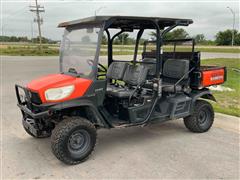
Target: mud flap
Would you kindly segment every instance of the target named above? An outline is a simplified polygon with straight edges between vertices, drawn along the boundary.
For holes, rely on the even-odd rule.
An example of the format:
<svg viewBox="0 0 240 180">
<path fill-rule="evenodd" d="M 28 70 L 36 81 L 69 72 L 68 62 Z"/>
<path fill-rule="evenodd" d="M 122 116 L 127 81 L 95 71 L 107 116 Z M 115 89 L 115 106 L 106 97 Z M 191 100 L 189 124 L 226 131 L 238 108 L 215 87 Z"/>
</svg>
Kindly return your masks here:
<svg viewBox="0 0 240 180">
<path fill-rule="evenodd" d="M 33 135 L 37 137 L 38 135 L 39 137 L 39 130 L 37 130 L 35 120 L 33 119 L 27 118 L 22 120 L 23 124 L 24 127 L 30 131 Z"/>
<path fill-rule="evenodd" d="M 25 118 L 22 120 L 24 128 L 28 130 L 30 133 L 36 137 L 40 138 L 49 137 L 51 134 L 51 132 L 47 132 L 49 131 L 39 129 L 39 128 L 34 119 L 29 118 Z"/>
</svg>

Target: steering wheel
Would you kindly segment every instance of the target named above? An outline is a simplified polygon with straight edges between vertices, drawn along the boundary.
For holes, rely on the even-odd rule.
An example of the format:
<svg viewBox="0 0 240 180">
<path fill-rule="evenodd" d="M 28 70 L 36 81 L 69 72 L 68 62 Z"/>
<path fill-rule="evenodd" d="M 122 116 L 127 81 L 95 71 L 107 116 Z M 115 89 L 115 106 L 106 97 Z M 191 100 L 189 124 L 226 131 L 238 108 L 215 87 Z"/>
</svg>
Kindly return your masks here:
<svg viewBox="0 0 240 180">
<path fill-rule="evenodd" d="M 106 67 L 99 63 L 98 64 L 98 71 L 97 78 L 102 77 L 106 77 L 107 69 Z"/>
<path fill-rule="evenodd" d="M 106 73 L 107 72 L 107 68 L 103 65 L 100 63 L 98 63 L 99 68 L 98 66 L 98 68 L 99 72 L 105 72 Z"/>
<path fill-rule="evenodd" d="M 107 68 L 103 65 L 100 63 L 98 63 L 98 73 L 101 73 L 97 75 L 99 76 L 97 77 L 104 76 L 105 76 L 107 71 Z M 94 63 L 94 61 L 90 59 L 89 60 L 88 58 L 87 63 L 92 66 Z"/>
</svg>

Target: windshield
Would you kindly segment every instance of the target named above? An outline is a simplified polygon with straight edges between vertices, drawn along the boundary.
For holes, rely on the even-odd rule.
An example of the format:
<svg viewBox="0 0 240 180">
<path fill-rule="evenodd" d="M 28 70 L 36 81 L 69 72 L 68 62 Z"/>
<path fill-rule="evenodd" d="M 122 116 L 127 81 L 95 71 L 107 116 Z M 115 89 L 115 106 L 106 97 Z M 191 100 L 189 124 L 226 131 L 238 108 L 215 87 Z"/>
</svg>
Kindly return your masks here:
<svg viewBox="0 0 240 180">
<path fill-rule="evenodd" d="M 80 77 L 89 77 L 94 74 L 94 67 L 96 67 L 95 60 L 95 58 L 98 46 L 98 41 L 99 33 L 101 28 L 96 26 L 94 27 L 86 27 L 74 29 L 66 29 L 64 35 L 63 40 L 61 46 L 61 53 L 60 57 L 61 67 L 61 72 L 66 73 L 73 73 L 77 75 L 80 75 Z"/>
</svg>

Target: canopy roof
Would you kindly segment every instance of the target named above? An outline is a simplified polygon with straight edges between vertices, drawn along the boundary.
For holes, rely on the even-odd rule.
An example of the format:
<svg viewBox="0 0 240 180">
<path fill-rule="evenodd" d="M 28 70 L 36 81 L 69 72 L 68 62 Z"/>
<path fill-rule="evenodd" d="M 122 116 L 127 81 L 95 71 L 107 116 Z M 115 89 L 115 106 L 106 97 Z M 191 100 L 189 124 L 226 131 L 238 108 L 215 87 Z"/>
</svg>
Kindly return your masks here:
<svg viewBox="0 0 240 180">
<path fill-rule="evenodd" d="M 184 26 L 188 26 L 188 25 L 193 23 L 193 20 L 189 19 L 168 18 L 158 17 L 149 17 L 129 16 L 92 16 L 94 17 L 90 17 L 76 20 L 72 21 L 64 22 L 59 24 L 58 27 L 65 27 L 79 25 L 85 25 L 94 24 L 105 23 L 109 24 L 109 28 L 126 28 L 137 29 L 144 28 L 155 29 L 155 27 L 152 22 L 156 22 L 159 26 L 161 28 L 174 25 L 176 24 Z"/>
</svg>

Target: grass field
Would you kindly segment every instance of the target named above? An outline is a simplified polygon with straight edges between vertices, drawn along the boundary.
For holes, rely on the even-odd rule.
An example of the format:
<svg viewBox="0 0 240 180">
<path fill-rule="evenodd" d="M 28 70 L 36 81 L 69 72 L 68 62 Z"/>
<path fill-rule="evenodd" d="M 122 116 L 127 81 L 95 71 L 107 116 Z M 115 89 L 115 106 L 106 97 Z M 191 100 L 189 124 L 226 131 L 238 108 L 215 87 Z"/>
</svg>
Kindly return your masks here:
<svg viewBox="0 0 240 180">
<path fill-rule="evenodd" d="M 42 52 L 40 52 L 38 45 L 34 44 L 1 44 L 0 47 L 0 55 L 23 56 L 51 56 L 58 55 L 59 53 L 59 49 L 58 45 L 54 44 L 45 44 L 44 43 Z M 196 51 L 207 52 L 229 53 L 240 53 L 240 49 L 239 47 L 219 46 L 196 46 Z M 113 52 L 114 55 L 129 55 L 133 54 L 134 49 L 134 45 L 123 45 L 125 46 L 118 45 L 114 45 Z M 177 48 L 177 51 L 191 51 L 191 47 L 184 46 L 182 47 Z M 103 45 L 102 48 L 101 55 L 106 55 L 107 53 L 106 45 Z M 167 47 L 163 47 L 164 51 L 167 51 L 172 49 L 172 47 L 166 46 Z M 139 53 L 141 53 L 143 48 L 141 45 L 139 48 Z"/>
<path fill-rule="evenodd" d="M 233 47 L 229 46 L 195 46 L 195 51 L 208 52 L 228 53 L 240 53 L 240 47 L 238 46 Z M 114 48 L 119 49 L 121 48 L 123 50 L 129 50 L 134 51 L 134 46 L 125 45 L 125 46 L 114 45 Z M 177 46 L 177 51 L 187 51 L 187 52 L 192 50 L 191 48 L 193 47 L 189 46 Z M 166 51 L 173 50 L 173 46 L 163 46 L 163 50 Z M 143 46 L 139 46 L 139 47 L 140 52 L 143 48 Z M 102 46 L 105 47 L 106 49 L 106 46 Z"/>
<path fill-rule="evenodd" d="M 224 92 L 216 91 L 212 91 L 214 96 L 217 100 L 217 103 L 212 103 L 216 112 L 220 112 L 223 113 L 240 117 L 240 72 L 235 70 L 237 69 L 240 70 L 240 59 L 211 59 L 207 60 L 203 60 L 202 63 L 204 65 L 211 65 L 226 66 L 227 68 L 227 81 L 221 86 L 230 88 L 234 91 L 222 91 Z"/>
</svg>

